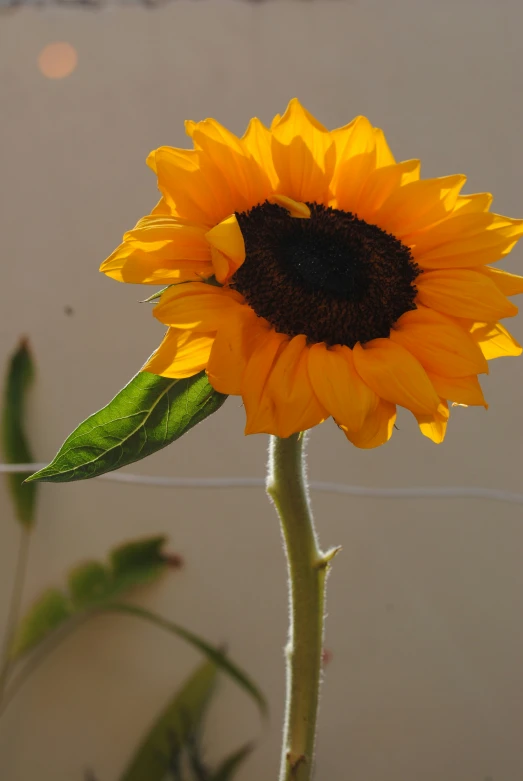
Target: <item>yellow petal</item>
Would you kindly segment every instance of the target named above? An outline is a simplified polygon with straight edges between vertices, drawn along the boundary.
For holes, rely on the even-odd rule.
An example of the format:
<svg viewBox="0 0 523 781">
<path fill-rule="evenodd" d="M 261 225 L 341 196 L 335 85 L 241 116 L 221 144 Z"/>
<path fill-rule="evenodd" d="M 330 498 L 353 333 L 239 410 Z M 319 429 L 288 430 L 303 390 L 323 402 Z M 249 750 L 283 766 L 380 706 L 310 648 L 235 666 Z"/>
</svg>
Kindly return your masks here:
<svg viewBox="0 0 523 781">
<path fill-rule="evenodd" d="M 353 352 L 355 367 L 365 383 L 380 397 L 394 404 L 399 404 L 416 413 L 429 414 L 435 413 L 440 403 L 439 398 L 431 384 L 423 367 L 409 351 L 389 339 L 380 338 L 371 341 L 362 347 L 359 343 L 355 345 Z"/>
<path fill-rule="evenodd" d="M 171 210 L 168 205 L 163 196 L 162 196 L 155 207 L 152 209 L 151 214 L 154 215 L 171 215 Z"/>
<path fill-rule="evenodd" d="M 172 216 L 152 214 L 141 218 L 134 228 L 124 234 L 124 241 L 139 249 L 153 252 L 165 249 L 165 258 L 180 259 L 187 259 L 210 262 L 211 258 L 208 244 L 205 238 L 206 227 L 183 220 Z"/>
<path fill-rule="evenodd" d="M 466 330 L 454 320 L 436 311 L 420 306 L 415 310 L 406 312 L 398 321 L 390 333 L 390 339 L 401 345 L 414 355 L 426 370 L 444 376 L 459 377 L 488 372 L 487 362 L 477 344 Z"/>
<path fill-rule="evenodd" d="M 343 157 L 337 157 L 336 168 L 333 178 L 332 188 L 338 208 L 356 213 L 359 209 L 359 197 L 371 173 L 376 167 L 376 139 L 373 128 L 368 119 L 364 117 L 358 117 L 351 129 L 350 141 L 345 148 Z"/>
<path fill-rule="evenodd" d="M 389 197 L 398 189 L 413 181 L 419 180 L 420 164 L 419 160 L 411 160 L 397 164 L 378 168 L 370 173 L 361 193 L 358 204 L 358 216 L 371 222 L 376 212 Z"/>
<path fill-rule="evenodd" d="M 158 303 L 154 308 L 154 316 L 161 322 L 172 327 L 180 329 L 188 329 L 195 332 L 209 332 L 216 331 L 233 310 L 242 306 L 243 297 L 234 291 L 199 282 L 190 282 L 186 284 L 170 287 L 162 294 Z"/>
<path fill-rule="evenodd" d="M 291 339 L 280 352 L 269 375 L 266 388 L 266 394 L 273 400 L 276 427 L 273 433 L 281 437 L 288 437 L 292 434 L 309 429 L 322 422 L 329 415 L 317 399 L 310 381 L 308 371 L 308 355 L 309 349 L 306 344 L 306 337 L 302 334 Z"/>
<path fill-rule="evenodd" d="M 477 266 L 493 262 L 508 254 L 523 234 L 523 221 L 519 221 L 491 213 L 464 213 L 460 212 L 423 232 L 402 237 L 403 242 L 410 246 L 414 259 L 424 268 L 430 269 Z"/>
<path fill-rule="evenodd" d="M 201 263 L 189 260 L 181 260 L 169 261 L 157 256 L 153 253 L 147 253 L 140 250 L 135 250 L 131 245 L 124 243 L 117 248 L 113 254 L 102 263 L 100 270 L 109 277 L 121 282 L 141 284 L 176 284 L 184 282 L 205 279 L 213 275 L 214 269 L 211 264 Z"/>
<path fill-rule="evenodd" d="M 234 273 L 231 267 L 229 258 L 223 253 L 215 248 L 212 248 L 211 252 L 212 256 L 212 261 L 214 274 L 217 280 L 223 283 Z"/>
<path fill-rule="evenodd" d="M 442 403 L 439 411 L 433 415 L 415 415 L 421 432 L 425 436 L 437 444 L 443 442 L 445 436 L 449 415 L 448 405 L 446 401 Z"/>
<path fill-rule="evenodd" d="M 329 349 L 324 343 L 318 343 L 311 346 L 308 353 L 308 361 L 309 375 L 313 389 L 320 402 L 337 423 L 353 430 L 360 430 L 366 418 L 375 408 L 379 398 L 363 381 L 355 369 L 352 352 L 348 347 L 339 345 Z"/>
<path fill-rule="evenodd" d="M 447 217 L 452 211 L 456 203 L 459 192 L 466 180 L 466 176 L 460 175 L 415 181 L 409 183 L 395 191 L 376 212 L 375 216 L 376 224 L 380 227 L 399 238 L 425 228 Z"/>
<path fill-rule="evenodd" d="M 288 211 L 291 217 L 306 219 L 310 218 L 310 209 L 307 204 L 295 201 L 287 196 L 279 194 L 274 194 L 268 197 L 269 202 L 280 206 Z"/>
<path fill-rule="evenodd" d="M 474 193 L 476 194 L 464 195 L 460 195 L 454 208 L 454 214 L 460 213 L 460 214 L 476 212 L 484 212 L 488 211 L 492 202 L 493 198 L 492 194 L 488 193 Z"/>
<path fill-rule="evenodd" d="M 522 354 L 523 348 L 505 328 L 499 323 L 485 323 L 477 322 L 468 324 L 473 339 L 477 342 L 485 357 L 488 360 L 500 357 L 511 356 L 518 356 Z"/>
<path fill-rule="evenodd" d="M 440 397 L 449 401 L 470 406 L 480 406 L 489 407 L 485 401 L 481 387 L 477 376 L 450 378 L 444 376 L 440 376 L 431 372 L 427 372 L 433 386 Z"/>
<path fill-rule="evenodd" d="M 330 131 L 330 137 L 334 143 L 337 162 L 347 159 L 350 149 L 352 132 L 358 122 L 365 118 L 361 116 L 356 116 L 352 121 L 345 125 Z"/>
<path fill-rule="evenodd" d="M 101 265 L 100 271 L 119 281 L 146 284 L 174 284 L 185 281 L 206 278 L 213 274 L 210 248 L 205 238 L 205 228 L 170 216 L 157 214 L 145 217 L 139 221 L 134 229 L 125 234 L 124 241 Z"/>
<path fill-rule="evenodd" d="M 421 231 L 417 231 L 403 237 L 403 241 L 410 246 L 413 254 L 417 258 L 421 258 L 426 254 L 457 241 L 461 242 L 481 235 L 487 231 L 495 230 L 499 227 L 506 226 L 506 221 L 496 215 L 482 212 L 472 213 L 459 209 L 453 212 L 448 218 Z M 445 251 L 451 252 L 451 245 Z"/>
<path fill-rule="evenodd" d="M 476 269 L 491 279 L 502 293 L 506 296 L 511 296 L 523 293 L 523 276 L 516 275 L 499 269 L 486 266 L 485 267 L 481 266 Z"/>
<path fill-rule="evenodd" d="M 330 196 L 329 187 L 335 163 L 335 148 L 327 130 L 304 109 L 297 100 L 292 99 L 285 113 L 272 129 L 272 155 L 276 172 L 279 180 L 278 191 L 297 201 L 308 202 L 328 203 Z"/>
<path fill-rule="evenodd" d="M 209 180 L 201 171 L 198 152 L 193 150 L 185 150 L 168 147 L 162 147 L 151 153 L 149 159 L 157 173 L 158 179 L 158 186 L 167 204 L 176 215 L 194 222 L 206 225 L 211 225 L 223 218 L 222 209 L 222 203 L 216 199 Z M 233 206 L 228 213 L 235 211 Z"/>
<path fill-rule="evenodd" d="M 487 276 L 475 270 L 467 269 L 444 269 L 422 273 L 416 280 L 416 285 L 418 292 L 418 300 L 421 304 L 452 316 L 477 320 L 490 321 L 515 315 L 518 311 L 517 307 L 508 300 Z"/>
<path fill-rule="evenodd" d="M 271 122 L 271 123 L 270 127 L 271 133 L 274 128 L 280 121 L 281 120 L 281 116 L 280 114 L 276 114 Z"/>
<path fill-rule="evenodd" d="M 242 233 L 235 214 L 232 214 L 206 233 L 206 238 L 213 250 L 212 257 L 217 280 L 223 284 L 228 280 L 245 260 L 245 245 Z"/>
<path fill-rule="evenodd" d="M 392 435 L 396 418 L 396 405 L 381 399 L 374 410 L 367 417 L 362 426 L 358 431 L 354 431 L 342 425 L 341 427 L 347 437 L 357 448 L 368 449 L 374 448 L 386 443 Z"/>
<path fill-rule="evenodd" d="M 374 151 L 376 147 L 376 142 L 379 139 L 370 122 L 365 116 L 359 115 L 354 118 L 349 124 L 331 131 L 330 136 L 334 143 L 336 152 L 336 169 L 335 178 L 339 177 L 338 166 L 353 157 L 357 157 L 370 151 Z"/>
<path fill-rule="evenodd" d="M 214 334 L 193 333 L 169 328 L 160 346 L 143 366 L 142 370 L 166 377 L 182 379 L 193 376 L 206 367 L 214 338 Z"/>
<path fill-rule="evenodd" d="M 149 168 L 157 175 L 156 152 L 159 150 L 155 149 L 148 154 L 146 159 L 146 163 Z M 165 200 L 162 195 L 162 198 L 157 206 L 163 201 L 165 204 Z"/>
<path fill-rule="evenodd" d="M 266 391 L 267 381 L 279 353 L 288 342 L 289 338 L 272 330 L 267 330 L 265 337 L 261 339 L 248 361 L 242 378 L 241 391 L 247 416 L 245 434 L 265 433 L 275 434 L 277 430 L 276 412 L 273 399 Z"/>
<path fill-rule="evenodd" d="M 186 127 L 196 146 L 201 151 L 200 158 L 200 166 L 203 171 L 207 162 L 220 171 L 234 201 L 236 211 L 245 211 L 264 201 L 269 193 L 271 188 L 268 176 L 255 158 L 250 155 L 239 138 L 214 119 L 207 119 L 197 123 L 187 123 Z"/>
<path fill-rule="evenodd" d="M 386 140 L 384 132 L 379 128 L 374 128 L 373 131 L 375 140 L 376 152 L 376 167 L 379 168 L 386 166 L 394 165 L 396 161 Z"/>
<path fill-rule="evenodd" d="M 278 179 L 272 158 L 271 143 L 272 136 L 270 130 L 257 118 L 252 118 L 242 139 L 244 147 L 266 173 L 269 179 L 272 189 L 276 187 Z"/>
<path fill-rule="evenodd" d="M 270 327 L 268 323 L 260 318 L 247 306 L 231 308 L 226 318 L 220 325 L 211 352 L 207 368 L 208 380 L 214 388 L 220 392 L 227 394 L 240 395 L 242 390 L 242 380 L 249 359 L 254 351 L 261 341 L 269 337 Z"/>
</svg>

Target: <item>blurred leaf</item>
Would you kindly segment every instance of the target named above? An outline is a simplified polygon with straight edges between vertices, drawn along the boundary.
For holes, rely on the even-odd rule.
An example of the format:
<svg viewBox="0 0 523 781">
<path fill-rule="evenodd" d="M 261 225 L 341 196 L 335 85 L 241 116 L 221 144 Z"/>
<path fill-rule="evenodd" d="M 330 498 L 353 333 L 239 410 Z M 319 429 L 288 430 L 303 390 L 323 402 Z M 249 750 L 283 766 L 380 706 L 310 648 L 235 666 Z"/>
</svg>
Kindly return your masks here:
<svg viewBox="0 0 523 781">
<path fill-rule="evenodd" d="M 68 592 L 51 588 L 34 602 L 20 622 L 15 632 L 10 654 L 12 660 L 17 659 L 38 645 L 68 620 L 85 617 L 94 611 L 102 609 L 108 601 L 121 596 L 133 587 L 146 584 L 160 576 L 169 566 L 167 558 L 162 556 L 162 548 L 166 541 L 165 537 L 156 536 L 128 543 L 112 550 L 109 555 L 110 566 L 96 561 L 90 561 L 79 564 L 70 571 L 67 578 Z"/>
<path fill-rule="evenodd" d="M 211 662 L 207 662 L 198 668 L 168 704 L 147 735 L 121 777 L 121 781 L 163 781 L 169 769 L 173 751 L 178 751 L 198 729 L 215 684 L 217 672 L 217 666 Z"/>
<path fill-rule="evenodd" d="M 163 535 L 124 544 L 114 549 L 110 554 L 110 559 L 113 575 L 117 585 L 114 594 L 136 585 L 142 585 L 156 578 L 159 573 L 164 571 L 166 564 L 166 558 L 162 551 L 166 539 Z"/>
<path fill-rule="evenodd" d="M 59 626 L 71 617 L 73 609 L 66 595 L 57 589 L 49 589 L 34 603 L 20 623 L 15 633 L 11 647 L 10 656 L 13 660 L 21 656 L 41 642 Z"/>
<path fill-rule="evenodd" d="M 242 670 L 229 660 L 224 653 L 195 634 L 174 623 L 163 618 L 139 606 L 121 603 L 109 603 L 102 606 L 104 611 L 123 613 L 143 618 L 161 628 L 171 632 L 192 645 L 237 683 L 243 690 L 253 698 L 263 716 L 267 715 L 267 703 L 260 690 L 248 676 Z"/>
<path fill-rule="evenodd" d="M 189 766 L 192 772 L 191 778 L 194 781 L 210 781 L 210 772 L 203 758 L 201 744 L 201 736 L 202 728 L 200 727 L 187 740 L 185 748 L 185 755 L 187 758 Z M 172 767 L 171 774 L 174 770 L 174 781 L 178 781 L 176 774 L 177 767 Z M 177 775 L 180 775 L 179 770 Z"/>
<path fill-rule="evenodd" d="M 211 776 L 210 781 L 232 781 L 243 762 L 250 754 L 254 748 L 252 743 L 248 743 L 232 754 L 226 759 L 222 763 L 216 771 Z"/>
<path fill-rule="evenodd" d="M 34 460 L 24 428 L 25 404 L 28 389 L 34 377 L 34 367 L 27 340 L 22 339 L 18 347 L 10 358 L 4 391 L 2 415 L 2 447 L 6 463 L 30 463 Z M 22 483 L 30 473 L 7 474 L 8 482 L 15 507 L 17 519 L 25 526 L 31 527 L 34 522 L 36 495 L 36 486 Z"/>
<path fill-rule="evenodd" d="M 144 458 L 173 442 L 191 428 L 221 407 L 227 397 L 214 390 L 203 371 L 193 377 L 179 380 L 165 378 L 141 371 L 107 406 L 84 421 L 67 439 L 50 465 L 31 476 L 29 481 L 65 482 L 91 478 L 119 468 Z"/>
<path fill-rule="evenodd" d="M 112 585 L 109 571 L 101 562 L 91 561 L 80 564 L 69 572 L 68 579 L 68 584 L 72 602 L 75 608 L 79 609 L 90 607 L 106 597 L 110 593 L 112 597 L 111 585 Z"/>
</svg>

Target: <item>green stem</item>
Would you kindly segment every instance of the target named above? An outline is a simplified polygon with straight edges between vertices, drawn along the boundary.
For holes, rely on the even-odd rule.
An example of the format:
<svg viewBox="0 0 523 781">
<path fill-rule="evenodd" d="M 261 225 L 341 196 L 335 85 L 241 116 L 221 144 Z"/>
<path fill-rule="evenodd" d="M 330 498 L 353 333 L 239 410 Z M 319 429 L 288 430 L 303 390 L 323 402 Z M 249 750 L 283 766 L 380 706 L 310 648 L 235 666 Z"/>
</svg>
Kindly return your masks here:
<svg viewBox="0 0 523 781">
<path fill-rule="evenodd" d="M 30 531 L 23 525 L 21 532 L 11 597 L 4 638 L 4 644 L 0 667 L 0 705 L 4 696 L 6 684 L 10 669 L 10 661 L 9 657 L 11 644 L 18 621 L 27 566 L 30 538 Z"/>
<path fill-rule="evenodd" d="M 280 518 L 289 573 L 290 618 L 289 639 L 286 651 L 287 661 L 287 690 L 280 781 L 310 781 L 313 771 L 314 751 L 323 644 L 325 596 L 325 583 L 328 566 L 336 550 L 324 554 L 319 548 L 308 497 L 304 458 L 304 434 L 298 434 L 284 439 L 271 436 L 267 490 L 274 503 Z"/>
</svg>

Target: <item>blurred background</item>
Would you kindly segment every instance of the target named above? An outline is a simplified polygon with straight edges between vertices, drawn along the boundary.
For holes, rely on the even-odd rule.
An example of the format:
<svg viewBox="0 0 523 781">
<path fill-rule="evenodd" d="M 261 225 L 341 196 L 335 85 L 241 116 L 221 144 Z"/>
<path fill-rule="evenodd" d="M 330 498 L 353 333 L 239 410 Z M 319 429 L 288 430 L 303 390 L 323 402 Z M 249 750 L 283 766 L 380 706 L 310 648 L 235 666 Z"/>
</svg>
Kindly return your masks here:
<svg viewBox="0 0 523 781">
<path fill-rule="evenodd" d="M 424 177 L 466 172 L 469 192 L 491 191 L 494 212 L 523 216 L 523 121 L 521 37 L 523 7 L 519 3 L 315 0 L 302 1 L 178 0 L 155 7 L 125 1 L 92 10 L 71 4 L 4 8 L 0 13 L 0 235 L 2 263 L 0 349 L 3 366 L 22 333 L 29 338 L 38 372 L 29 407 L 29 429 L 37 461 L 49 460 L 76 424 L 112 399 L 157 345 L 163 331 L 141 300 L 153 289 L 120 285 L 98 274 L 98 267 L 128 229 L 156 203 L 155 177 L 144 164 L 149 150 L 160 145 L 186 146 L 183 121 L 213 116 L 241 135 L 252 115 L 268 123 L 295 95 L 328 127 L 340 126 L 359 113 L 384 129 L 397 160 L 420 157 Z M 321 702 L 317 781 L 521 781 L 523 774 L 522 505 L 474 499 L 370 499 L 317 493 L 313 497 L 322 545 L 343 545 L 328 583 L 327 667 Z M 41 488 L 24 593 L 24 608 L 49 585 L 62 583 L 66 569 L 83 559 L 101 558 L 120 541 L 157 533 L 169 535 L 169 549 L 184 557 L 185 566 L 140 593 L 135 600 L 226 648 L 267 695 L 272 714 L 265 730 L 251 701 L 225 678 L 209 714 L 204 743 L 211 760 L 254 738 L 258 746 L 238 774 L 238 781 L 269 781 L 277 776 L 284 688 L 283 648 L 287 629 L 286 575 L 277 520 L 261 489 L 193 490 L 89 482 Z M 123 616 L 105 616 L 89 622 L 42 664 L 0 719 L 0 775 L 3 781 L 83 781 L 89 769 L 98 781 L 117 781 L 136 744 L 168 698 L 199 661 L 197 653 L 187 645 Z M 330 422 L 313 431 L 309 446 L 310 479 L 368 486 L 476 486 L 521 491 L 523 361 L 496 360 L 483 384 L 490 410 L 455 408 L 445 444 L 438 447 L 420 436 L 412 416 L 402 415 L 390 444 L 375 451 L 357 451 Z M 243 436 L 244 413 L 238 400 L 230 397 L 222 409 L 176 444 L 127 471 L 170 476 L 264 476 L 267 438 Z M 19 532 L 5 485 L 0 486 L 0 622 L 6 616 Z M 523 250 L 518 248 L 502 267 L 522 274 Z M 523 319 L 508 324 L 517 339 L 523 340 Z"/>
</svg>

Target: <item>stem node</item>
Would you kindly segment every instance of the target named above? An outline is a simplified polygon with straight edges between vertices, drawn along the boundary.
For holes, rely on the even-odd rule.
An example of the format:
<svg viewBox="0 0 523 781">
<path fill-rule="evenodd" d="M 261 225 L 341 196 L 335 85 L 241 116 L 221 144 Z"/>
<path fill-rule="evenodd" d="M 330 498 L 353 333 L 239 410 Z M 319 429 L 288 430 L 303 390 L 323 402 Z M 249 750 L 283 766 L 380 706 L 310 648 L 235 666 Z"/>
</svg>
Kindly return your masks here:
<svg viewBox="0 0 523 781">
<path fill-rule="evenodd" d="M 287 761 L 290 767 L 291 774 L 291 778 L 296 778 L 296 773 L 300 765 L 307 764 L 307 758 L 303 755 L 296 757 L 291 754 L 291 752 L 287 752 Z"/>
<path fill-rule="evenodd" d="M 328 551 L 320 556 L 316 561 L 314 565 L 317 569 L 324 569 L 328 568 L 331 562 L 338 553 L 343 549 L 341 545 L 333 548 Z"/>
</svg>

